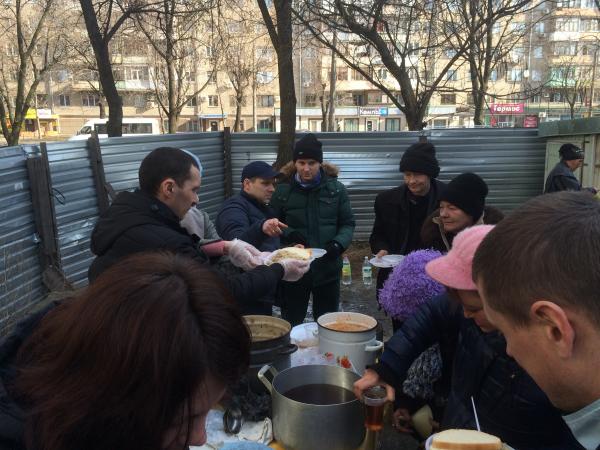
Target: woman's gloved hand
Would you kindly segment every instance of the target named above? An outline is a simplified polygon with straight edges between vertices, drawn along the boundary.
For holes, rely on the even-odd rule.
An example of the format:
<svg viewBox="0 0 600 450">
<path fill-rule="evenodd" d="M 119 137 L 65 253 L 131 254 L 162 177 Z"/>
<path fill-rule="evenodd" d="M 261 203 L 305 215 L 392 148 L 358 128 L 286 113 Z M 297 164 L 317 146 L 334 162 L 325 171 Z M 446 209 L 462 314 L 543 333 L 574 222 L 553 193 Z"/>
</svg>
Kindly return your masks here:
<svg viewBox="0 0 600 450">
<path fill-rule="evenodd" d="M 277 262 L 284 268 L 284 275 L 282 279 L 285 281 L 292 282 L 298 281 L 309 270 L 310 266 L 310 261 L 287 258 Z"/>
<path fill-rule="evenodd" d="M 232 264 L 246 271 L 253 269 L 258 266 L 263 264 L 260 251 L 250 244 L 238 239 L 234 239 L 233 241 L 229 241 L 225 246 L 225 254 L 227 254 Z"/>
</svg>

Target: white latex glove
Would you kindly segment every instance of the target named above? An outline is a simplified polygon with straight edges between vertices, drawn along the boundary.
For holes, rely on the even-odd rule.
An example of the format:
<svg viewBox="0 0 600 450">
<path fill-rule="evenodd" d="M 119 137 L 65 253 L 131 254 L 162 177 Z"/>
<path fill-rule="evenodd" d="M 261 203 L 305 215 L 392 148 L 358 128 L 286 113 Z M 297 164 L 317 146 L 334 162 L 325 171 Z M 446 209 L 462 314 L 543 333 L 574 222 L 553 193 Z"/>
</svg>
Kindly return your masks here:
<svg viewBox="0 0 600 450">
<path fill-rule="evenodd" d="M 285 281 L 292 282 L 298 281 L 309 270 L 310 266 L 310 261 L 287 258 L 277 262 L 282 265 L 284 269 L 284 275 L 282 279 Z"/>
<path fill-rule="evenodd" d="M 246 271 L 253 269 L 262 263 L 260 251 L 250 244 L 238 239 L 235 239 L 226 246 L 227 250 L 227 254 L 232 264 Z"/>
</svg>

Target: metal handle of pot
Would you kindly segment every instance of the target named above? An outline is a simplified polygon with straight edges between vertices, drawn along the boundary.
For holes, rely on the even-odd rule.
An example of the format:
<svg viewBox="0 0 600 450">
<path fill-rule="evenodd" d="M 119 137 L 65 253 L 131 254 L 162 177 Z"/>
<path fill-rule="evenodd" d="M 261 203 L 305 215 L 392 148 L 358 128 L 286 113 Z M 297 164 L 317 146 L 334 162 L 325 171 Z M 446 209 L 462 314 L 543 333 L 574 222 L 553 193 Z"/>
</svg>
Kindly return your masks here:
<svg viewBox="0 0 600 450">
<path fill-rule="evenodd" d="M 297 351 L 299 347 L 295 344 L 288 344 L 278 350 L 278 354 L 281 355 L 289 355 Z"/>
<path fill-rule="evenodd" d="M 278 373 L 278 372 L 273 366 L 269 365 L 264 365 L 260 370 L 257 375 L 257 376 L 270 393 L 272 393 L 272 381 L 268 380 L 269 379 L 265 376 L 266 372 L 271 372 L 273 379 Z"/>
<path fill-rule="evenodd" d="M 383 347 L 383 342 L 381 341 L 375 340 L 370 343 L 366 345 L 365 350 L 367 352 L 375 352 L 381 350 Z"/>
</svg>

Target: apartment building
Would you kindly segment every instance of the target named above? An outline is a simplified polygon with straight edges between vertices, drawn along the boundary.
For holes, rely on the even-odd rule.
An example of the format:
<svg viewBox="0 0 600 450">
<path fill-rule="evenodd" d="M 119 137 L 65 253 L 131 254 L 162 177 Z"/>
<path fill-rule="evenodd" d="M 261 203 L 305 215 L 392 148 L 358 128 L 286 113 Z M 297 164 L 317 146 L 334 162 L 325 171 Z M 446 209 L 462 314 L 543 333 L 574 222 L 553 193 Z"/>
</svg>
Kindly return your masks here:
<svg viewBox="0 0 600 450">
<path fill-rule="evenodd" d="M 560 0 L 555 3 L 544 3 L 504 24 L 511 30 L 523 30 L 522 36 L 491 73 L 489 91 L 485 104 L 484 123 L 490 127 L 537 126 L 539 121 L 562 119 L 600 113 L 600 73 L 596 73 L 600 35 L 600 15 L 592 0 Z M 178 131 L 218 131 L 237 122 L 239 131 L 278 131 L 280 127 L 280 101 L 278 86 L 276 57 L 264 27 L 256 21 L 234 20 L 232 15 L 222 25 L 221 40 L 225 35 L 229 43 L 205 40 L 190 50 L 190 61 L 179 77 L 185 99 L 177 124 Z M 37 88 L 36 106 L 27 113 L 24 136 L 68 136 L 74 134 L 86 121 L 108 113 L 101 97 L 97 73 L 75 59 L 49 72 Z M 336 57 L 335 88 L 335 129 L 339 131 L 397 131 L 407 129 L 405 117 L 391 99 L 360 73 Z M 166 118 L 160 106 L 160 68 L 147 41 L 141 35 L 122 35 L 112 45 L 113 70 L 118 89 L 123 97 L 123 116 L 156 118 L 164 122 Z M 308 33 L 299 32 L 294 55 L 295 83 L 297 102 L 297 130 L 320 131 L 331 86 L 332 52 L 314 43 Z M 433 94 L 424 120 L 429 127 L 472 127 L 474 123 L 469 67 L 464 61 L 458 60 L 455 67 L 446 72 L 443 89 Z M 398 98 L 399 84 L 375 58 L 370 72 Z M 449 47 L 440 53 L 438 65 L 453 58 L 455 50 Z M 198 35 L 209 36 L 211 29 L 199 24 Z M 419 73 L 416 68 L 410 75 L 412 79 L 436 75 Z M 352 36 L 339 36 L 340 40 L 353 40 Z M 5 44 L 5 52 L 15 51 Z"/>
</svg>

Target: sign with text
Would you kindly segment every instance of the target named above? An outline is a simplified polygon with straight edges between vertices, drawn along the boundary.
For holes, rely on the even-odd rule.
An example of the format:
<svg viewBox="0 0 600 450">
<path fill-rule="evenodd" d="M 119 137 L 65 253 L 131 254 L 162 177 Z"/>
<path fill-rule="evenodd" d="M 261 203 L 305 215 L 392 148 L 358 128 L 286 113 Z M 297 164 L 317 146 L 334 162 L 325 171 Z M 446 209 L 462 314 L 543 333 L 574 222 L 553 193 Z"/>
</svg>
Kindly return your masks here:
<svg viewBox="0 0 600 450">
<path fill-rule="evenodd" d="M 388 108 L 386 107 L 360 107 L 359 110 L 359 115 L 364 116 L 387 116 L 388 114 Z"/>
<path fill-rule="evenodd" d="M 508 115 L 513 114 L 520 114 L 524 112 L 524 103 L 507 103 L 505 104 L 491 104 L 490 109 L 491 113 L 496 114 L 504 114 Z"/>
<path fill-rule="evenodd" d="M 524 121 L 523 126 L 525 128 L 537 128 L 538 124 L 538 116 L 536 115 L 528 115 L 524 117 Z"/>
</svg>

